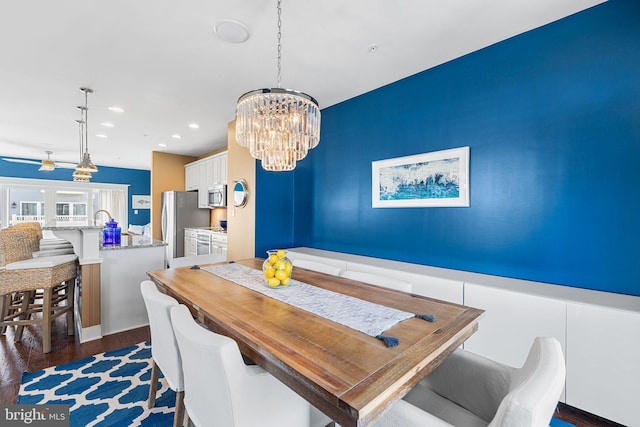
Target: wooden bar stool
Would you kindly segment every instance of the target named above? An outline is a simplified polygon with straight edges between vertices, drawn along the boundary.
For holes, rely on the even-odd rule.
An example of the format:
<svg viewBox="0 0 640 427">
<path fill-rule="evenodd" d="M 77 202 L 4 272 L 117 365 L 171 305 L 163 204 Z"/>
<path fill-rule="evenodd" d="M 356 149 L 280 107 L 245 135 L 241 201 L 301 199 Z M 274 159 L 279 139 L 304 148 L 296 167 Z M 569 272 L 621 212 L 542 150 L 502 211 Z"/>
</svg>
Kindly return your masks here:
<svg viewBox="0 0 640 427">
<path fill-rule="evenodd" d="M 32 257 L 38 257 L 58 255 L 75 254 L 73 246 L 69 241 L 53 236 L 50 231 L 49 236 L 45 236 L 40 223 L 36 222 L 27 222 L 14 225 L 11 229 L 22 229 L 30 231 L 28 246 L 33 250 Z M 8 307 L 15 309 L 26 302 L 22 293 L 14 293 L 11 299 L 11 303 Z M 29 303 L 33 305 L 36 299 L 42 300 L 45 292 L 41 289 L 37 291 L 28 293 L 30 296 Z M 16 335 L 19 339 L 22 335 L 23 325 L 19 325 L 16 330 Z M 7 326 L 0 328 L 0 333 L 4 332 Z"/>
<path fill-rule="evenodd" d="M 11 227 L 0 231 L 0 332 L 4 333 L 6 326 L 16 326 L 15 341 L 22 339 L 22 330 L 25 325 L 42 325 L 43 332 L 43 353 L 51 352 L 51 321 L 66 313 L 69 336 L 74 334 L 74 290 L 77 273 L 77 256 L 70 254 L 32 258 L 34 248 L 33 239 L 39 242 L 40 236 L 32 229 L 21 227 Z M 42 290 L 41 304 L 36 297 L 36 292 Z"/>
</svg>

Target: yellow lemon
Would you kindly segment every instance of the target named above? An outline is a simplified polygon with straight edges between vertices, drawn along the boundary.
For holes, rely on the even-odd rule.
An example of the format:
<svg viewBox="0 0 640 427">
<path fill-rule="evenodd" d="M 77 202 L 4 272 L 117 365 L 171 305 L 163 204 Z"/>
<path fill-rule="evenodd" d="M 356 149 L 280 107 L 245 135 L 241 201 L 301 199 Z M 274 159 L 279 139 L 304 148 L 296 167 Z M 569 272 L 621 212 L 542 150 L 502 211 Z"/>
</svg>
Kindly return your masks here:
<svg viewBox="0 0 640 427">
<path fill-rule="evenodd" d="M 289 276 L 291 273 L 293 265 L 289 262 L 285 262 L 285 270 L 288 274 Z"/>
<path fill-rule="evenodd" d="M 272 287 L 276 287 L 280 285 L 280 282 L 277 278 L 273 277 L 268 279 L 268 285 Z"/>
<path fill-rule="evenodd" d="M 273 264 L 273 268 L 274 268 L 277 270 L 284 270 L 285 268 L 285 264 L 283 261 L 279 260 Z"/>
<path fill-rule="evenodd" d="M 289 277 L 288 276 L 287 272 L 284 270 L 277 270 L 275 273 L 275 278 L 282 282 L 284 280 Z"/>
<path fill-rule="evenodd" d="M 278 256 L 274 254 L 273 254 L 269 256 L 268 260 L 269 264 L 273 265 L 274 264 L 279 260 Z"/>
<path fill-rule="evenodd" d="M 264 273 L 265 277 L 268 279 L 274 277 L 276 271 L 272 266 L 268 266 L 265 270 Z"/>
<path fill-rule="evenodd" d="M 285 257 L 286 256 L 286 252 L 283 250 L 281 249 L 277 251 L 277 257 L 281 259 Z"/>
<path fill-rule="evenodd" d="M 290 277 L 285 277 L 285 278 L 281 280 L 281 284 L 286 286 L 287 285 L 290 283 Z"/>
</svg>

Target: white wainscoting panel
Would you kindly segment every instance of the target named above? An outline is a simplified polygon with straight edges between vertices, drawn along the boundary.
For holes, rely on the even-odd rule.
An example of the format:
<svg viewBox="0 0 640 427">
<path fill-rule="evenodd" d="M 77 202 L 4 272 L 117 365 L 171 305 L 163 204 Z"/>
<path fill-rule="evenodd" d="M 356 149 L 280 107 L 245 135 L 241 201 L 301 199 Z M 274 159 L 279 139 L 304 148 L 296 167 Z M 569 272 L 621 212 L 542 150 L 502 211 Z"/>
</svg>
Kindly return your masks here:
<svg viewBox="0 0 640 427">
<path fill-rule="evenodd" d="M 485 314 L 480 318 L 478 331 L 463 344 L 465 349 L 502 363 L 516 367 L 522 366 L 527 356 L 535 336 L 549 336 L 557 338 L 560 342 L 566 355 L 565 345 L 566 341 L 566 301 L 508 291 L 491 287 L 465 283 L 464 288 L 464 304 L 485 310 Z M 564 393 L 560 400 L 564 401 Z"/>
<path fill-rule="evenodd" d="M 566 403 L 575 407 L 582 408 L 610 420 L 629 426 L 640 426 L 640 314 L 632 312 L 578 303 L 568 302 L 567 307 L 567 368 Z"/>
</svg>

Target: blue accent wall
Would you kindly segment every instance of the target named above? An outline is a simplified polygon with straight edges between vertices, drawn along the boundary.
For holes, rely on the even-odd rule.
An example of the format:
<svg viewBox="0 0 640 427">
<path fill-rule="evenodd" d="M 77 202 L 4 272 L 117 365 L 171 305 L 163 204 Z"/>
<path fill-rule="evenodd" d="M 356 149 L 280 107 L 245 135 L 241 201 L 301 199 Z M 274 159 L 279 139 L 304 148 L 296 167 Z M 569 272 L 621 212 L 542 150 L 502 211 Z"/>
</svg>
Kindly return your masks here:
<svg viewBox="0 0 640 427">
<path fill-rule="evenodd" d="M 304 246 L 441 267 L 640 296 L 640 166 L 640 2 L 629 0 L 611 1 L 323 110 L 321 144 L 289 174 L 263 172 L 258 165 L 256 255 L 263 256 L 266 249 L 284 246 Z M 371 161 L 459 147 L 470 146 L 470 208 L 371 208 Z"/>
<path fill-rule="evenodd" d="M 93 175 L 92 183 L 129 184 L 129 210 L 128 214 L 129 224 L 138 225 L 144 225 L 150 223 L 150 209 L 139 209 L 137 215 L 131 207 L 131 195 L 150 195 L 150 171 L 144 170 L 110 167 L 98 165 L 99 171 Z M 6 177 L 21 178 L 72 181 L 72 170 L 59 168 L 49 172 L 38 171 L 38 166 L 29 164 L 0 161 L 0 176 Z M 120 224 L 126 230 L 127 224 Z"/>
<path fill-rule="evenodd" d="M 294 246 L 294 211 L 302 212 L 302 208 L 298 204 L 300 199 L 294 199 L 293 189 L 299 174 L 298 170 L 290 172 L 268 172 L 262 169 L 258 160 L 256 166 L 256 199 L 255 244 L 256 256 L 266 258 L 266 250 L 277 248 L 284 248 Z"/>
</svg>

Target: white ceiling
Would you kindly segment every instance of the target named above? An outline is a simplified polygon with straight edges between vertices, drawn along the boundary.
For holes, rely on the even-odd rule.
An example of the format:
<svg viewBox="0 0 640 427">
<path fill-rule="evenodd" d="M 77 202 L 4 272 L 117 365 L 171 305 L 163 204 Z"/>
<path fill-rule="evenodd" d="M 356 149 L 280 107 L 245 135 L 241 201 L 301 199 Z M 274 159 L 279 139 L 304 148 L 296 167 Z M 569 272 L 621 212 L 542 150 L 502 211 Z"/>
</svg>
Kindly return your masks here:
<svg viewBox="0 0 640 427">
<path fill-rule="evenodd" d="M 78 109 L 85 99 L 79 88 L 87 85 L 95 91 L 89 95 L 89 150 L 96 165 L 149 169 L 152 150 L 196 156 L 226 145 L 227 123 L 234 119 L 236 98 L 249 90 L 276 86 L 276 0 L 63 0 L 22 0 L 0 2 L 0 155 L 37 159 L 45 157 L 44 150 L 53 150 L 52 159 L 74 163 L 79 159 Z M 316 98 L 324 108 L 603 2 L 599 0 L 348 0 L 285 0 L 282 9 L 282 87 L 303 91 Z M 226 19 L 241 21 L 252 35 L 243 45 L 223 41 L 214 34 L 214 23 Z M 126 110 L 122 115 L 111 112 L 106 108 L 117 104 Z M 197 131 L 186 127 L 192 122 L 200 123 Z M 114 128 L 101 127 L 101 122 L 113 122 Z M 368 47 L 373 44 L 379 46 L 373 54 Z M 94 136 L 99 133 L 107 135 L 106 140 Z M 177 132 L 183 139 L 171 138 Z"/>
</svg>

